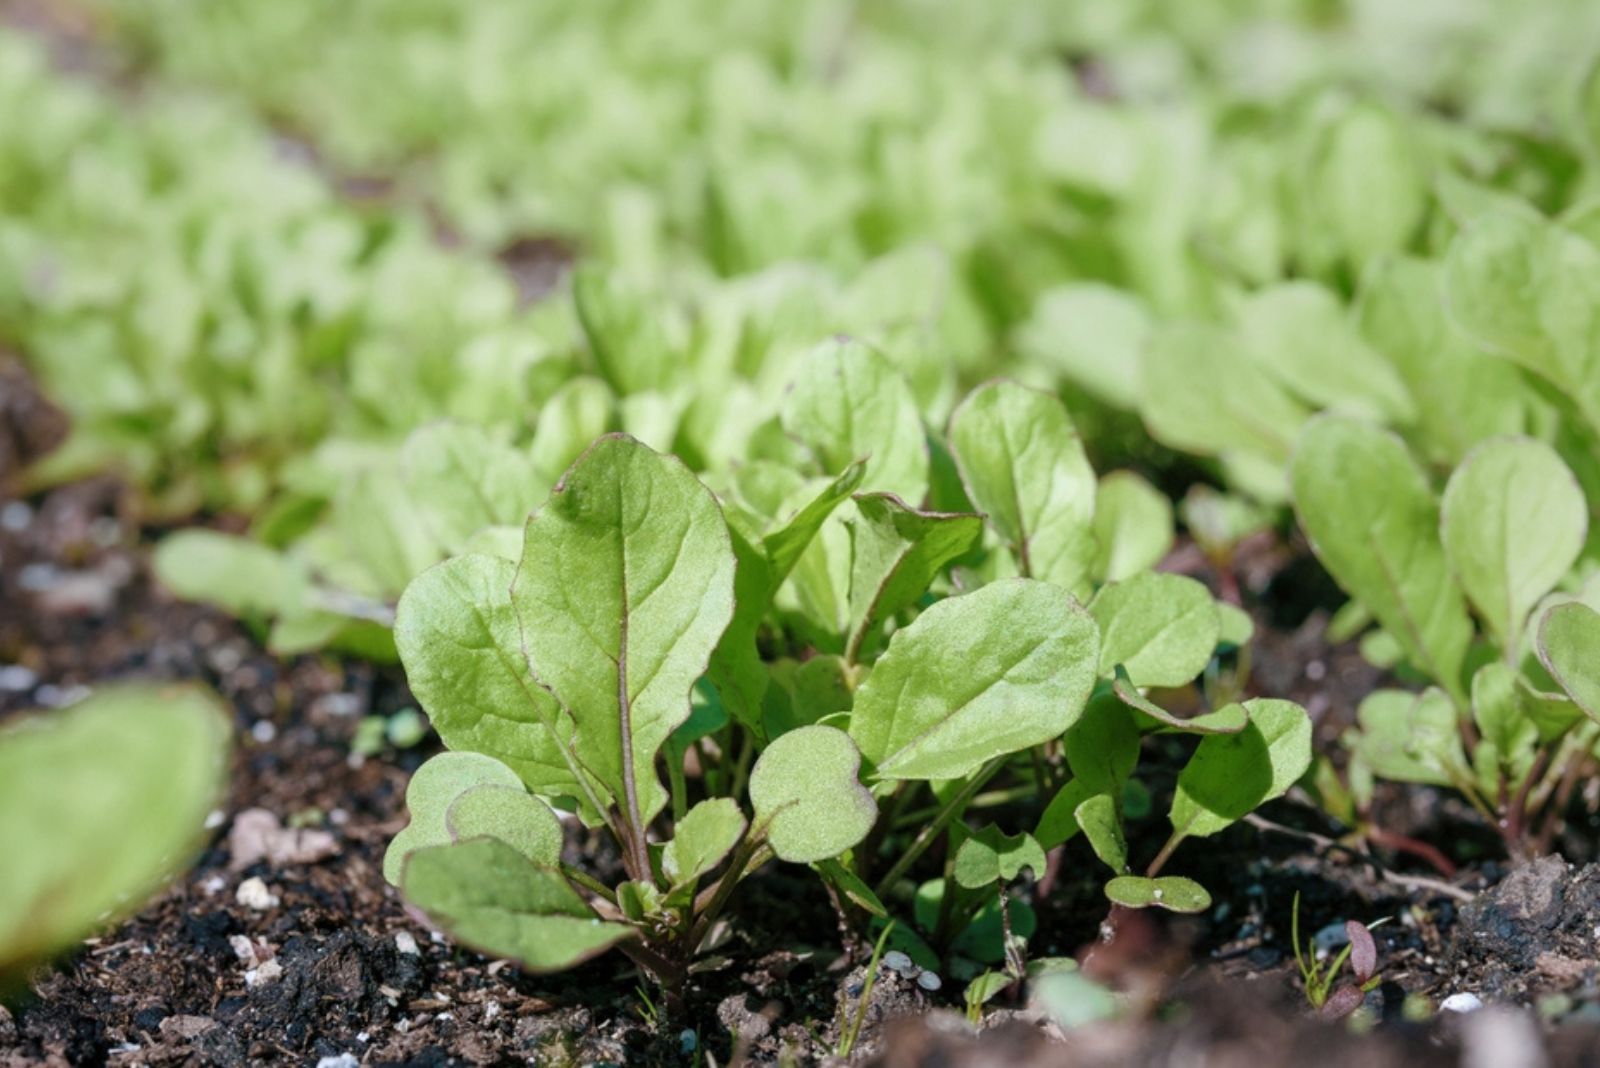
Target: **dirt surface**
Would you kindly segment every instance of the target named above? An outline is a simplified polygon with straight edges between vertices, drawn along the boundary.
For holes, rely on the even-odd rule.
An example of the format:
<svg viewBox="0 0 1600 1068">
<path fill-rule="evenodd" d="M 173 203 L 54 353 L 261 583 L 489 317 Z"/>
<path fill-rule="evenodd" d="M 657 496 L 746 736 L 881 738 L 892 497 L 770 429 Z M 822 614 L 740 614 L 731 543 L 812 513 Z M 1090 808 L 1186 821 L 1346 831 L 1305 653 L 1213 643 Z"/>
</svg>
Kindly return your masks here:
<svg viewBox="0 0 1600 1068">
<path fill-rule="evenodd" d="M 722 967 L 698 977 L 685 1018 L 659 1021 L 627 963 L 609 957 L 563 977 L 532 978 L 434 939 L 380 877 L 382 847 L 403 821 L 403 787 L 429 747 L 359 758 L 350 749 L 359 721 L 411 703 L 397 670 L 322 658 L 276 661 L 246 628 L 209 609 L 173 601 L 148 577 L 146 533 L 130 527 L 121 487 L 96 479 L 0 507 L 0 718 L 76 700 L 89 686 L 124 677 L 203 679 L 233 703 L 240 738 L 231 790 L 197 866 L 137 917 L 38 979 L 34 997 L 0 1020 L 0 1063 L 241 1065 L 258 1063 L 465 1064 L 534 1063 L 707 1063 L 693 1051 L 760 1062 L 826 1060 L 863 993 L 864 965 L 843 955 L 835 918 L 801 871 L 774 867 L 755 880 L 731 926 Z M 857 1053 L 885 1064 L 1158 1064 L 1196 1043 L 1223 1063 L 1300 1064 L 1305 1050 L 1346 1049 L 1347 1064 L 1453 1064 L 1462 1020 L 1403 1024 L 1406 994 L 1438 999 L 1459 991 L 1534 1001 L 1581 1021 L 1592 989 L 1600 868 L 1572 874 L 1554 860 L 1522 870 L 1463 912 L 1464 887 L 1499 876 L 1492 865 L 1453 885 L 1330 843 L 1337 830 L 1306 806 L 1289 801 L 1177 860 L 1211 889 L 1220 906 L 1194 920 L 1143 917 L 1095 955 L 1095 974 L 1162 1012 L 1077 1031 L 1066 1045 L 1041 1013 L 999 998 L 981 1041 L 960 1016 L 956 981 L 934 995 L 889 972 L 875 984 Z M 1368 998 L 1382 1024 L 1364 1039 L 1312 1021 L 1297 996 L 1287 935 L 1296 891 L 1306 935 L 1351 918 L 1376 921 L 1387 983 Z M 1034 954 L 1071 954 L 1094 942 L 1106 910 L 1090 860 L 1069 849 L 1051 895 L 1032 900 L 1040 919 Z M 1257 669 L 1293 693 L 1320 683 L 1332 719 L 1355 695 L 1307 666 L 1320 660 L 1366 687 L 1370 670 L 1315 642 L 1315 622 L 1263 634 Z M 31 441 L 54 414 L 8 391 L 7 441 Z M 1155 752 L 1150 779 L 1159 813 L 1172 771 Z M 572 834 L 573 857 L 594 864 L 600 846 Z M 1523 1035 L 1532 1018 L 1494 1023 Z M 1584 1046 L 1572 1025 L 1559 1041 Z M 794 944 L 799 931 L 822 944 Z"/>
</svg>

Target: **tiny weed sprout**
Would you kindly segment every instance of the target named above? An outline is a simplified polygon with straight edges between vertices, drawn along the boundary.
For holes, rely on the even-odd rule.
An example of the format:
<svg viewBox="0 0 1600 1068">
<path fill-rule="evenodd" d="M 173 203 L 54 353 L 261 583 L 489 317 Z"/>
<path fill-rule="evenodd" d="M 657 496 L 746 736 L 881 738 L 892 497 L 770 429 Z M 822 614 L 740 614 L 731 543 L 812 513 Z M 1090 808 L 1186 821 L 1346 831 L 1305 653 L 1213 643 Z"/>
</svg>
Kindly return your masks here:
<svg viewBox="0 0 1600 1068">
<path fill-rule="evenodd" d="M 1376 945 L 1369 927 L 1357 921 L 1347 921 L 1344 926 L 1346 941 L 1338 953 L 1327 960 L 1321 959 L 1315 939 L 1302 944 L 1299 930 L 1300 900 L 1298 891 L 1293 900 L 1291 922 L 1291 944 L 1308 1003 L 1324 1019 L 1339 1020 L 1347 1017 L 1360 1007 L 1366 994 L 1381 983 Z M 1340 972 L 1348 965 L 1348 979 L 1340 982 Z"/>
</svg>

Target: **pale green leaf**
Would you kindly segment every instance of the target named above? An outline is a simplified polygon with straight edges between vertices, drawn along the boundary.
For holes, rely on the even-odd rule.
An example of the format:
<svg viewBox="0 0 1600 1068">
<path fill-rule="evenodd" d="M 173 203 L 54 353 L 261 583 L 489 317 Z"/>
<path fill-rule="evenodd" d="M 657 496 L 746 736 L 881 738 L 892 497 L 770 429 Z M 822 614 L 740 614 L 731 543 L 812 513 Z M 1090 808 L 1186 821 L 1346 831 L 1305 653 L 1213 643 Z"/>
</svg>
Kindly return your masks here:
<svg viewBox="0 0 1600 1068">
<path fill-rule="evenodd" d="M 1593 719 L 1600 721 L 1600 613 L 1580 600 L 1554 606 L 1544 614 L 1539 627 L 1537 647 L 1540 661 L 1578 706 Z"/>
<path fill-rule="evenodd" d="M 781 414 L 784 431 L 808 447 L 826 473 L 843 472 L 854 461 L 865 460 L 866 470 L 861 484 L 865 489 L 890 492 L 909 502 L 920 503 L 927 492 L 929 461 L 919 409 L 907 383 L 884 356 L 858 341 L 846 338 L 828 341 L 815 348 L 800 367 L 800 374 L 785 399 Z"/>
<path fill-rule="evenodd" d="M 0 731 L 0 901 L 0 995 L 33 967 L 134 910 L 185 864 L 202 843 L 205 819 L 219 801 L 226 773 L 231 719 L 214 696 L 196 687 L 131 686 L 101 691 L 74 707 L 11 720 Z"/>
<path fill-rule="evenodd" d="M 1129 579 L 1103 587 L 1088 607 L 1100 630 L 1100 675 L 1110 677 L 1117 665 L 1123 665 L 1135 686 L 1175 687 L 1189 683 L 1208 665 L 1219 639 L 1219 619 L 1214 600 L 1203 584 L 1185 576 L 1145 571 Z"/>
<path fill-rule="evenodd" d="M 1318 557 L 1345 590 L 1365 603 L 1379 623 L 1399 642 L 1408 659 L 1464 705 L 1460 675 L 1473 628 L 1438 537 L 1439 509 L 1426 478 L 1397 437 L 1364 423 L 1325 416 L 1309 425 L 1295 452 L 1291 472 L 1297 515 Z"/>
<path fill-rule="evenodd" d="M 455 941 L 489 955 L 511 959 L 529 973 L 564 971 L 637 934 L 631 925 L 601 921 L 558 871 L 535 863 L 509 845 L 492 838 L 481 838 L 450 845 L 429 846 L 411 853 L 404 864 L 400 887 L 405 898 Z"/>
<path fill-rule="evenodd" d="M 1173 506 L 1165 495 L 1132 471 L 1112 471 L 1101 478 L 1097 489 L 1093 525 L 1096 547 L 1094 575 L 1101 582 L 1120 581 L 1156 565 L 1171 550 L 1174 539 Z"/>
<path fill-rule="evenodd" d="M 1031 870 L 1036 878 L 1045 871 L 1045 855 L 1038 842 L 1029 834 L 1008 835 L 992 824 L 972 834 L 961 843 L 954 860 L 953 877 L 958 886 L 973 890 L 1015 880 L 1024 869 Z"/>
<path fill-rule="evenodd" d="M 1440 532 L 1449 561 L 1461 586 L 1495 641 L 1504 650 L 1517 651 L 1529 613 L 1569 570 L 1583 548 L 1588 528 L 1588 511 L 1583 492 L 1568 468 L 1551 447 L 1529 438 L 1497 438 L 1477 446 L 1453 474 L 1443 495 Z"/>
<path fill-rule="evenodd" d="M 755 813 L 753 833 L 765 839 L 779 858 L 796 863 L 811 863 L 834 857 L 861 842 L 877 819 L 877 807 L 870 792 L 859 783 L 861 756 L 847 734 L 832 727 L 817 725 L 795 729 L 774 740 L 762 753 L 751 772 L 747 790 Z"/>
<path fill-rule="evenodd" d="M 672 840 L 666 845 L 661 858 L 662 873 L 673 886 L 692 883 L 715 868 L 737 843 L 746 829 L 746 819 L 733 798 L 717 797 L 699 802 L 674 824 Z"/>
<path fill-rule="evenodd" d="M 462 551 L 475 533 L 489 526 L 520 524 L 545 495 L 549 482 L 540 479 L 532 461 L 522 452 L 497 439 L 481 427 L 438 422 L 411 432 L 401 450 L 402 471 L 410 499 L 414 502 L 416 520 L 426 526 L 433 539 L 452 553 Z"/>
<path fill-rule="evenodd" d="M 488 786 L 522 788 L 516 772 L 500 761 L 479 753 L 467 752 L 445 752 L 432 757 L 414 773 L 407 788 L 406 799 L 409 822 L 390 842 L 384 858 L 384 876 L 390 883 L 398 884 L 405 857 L 417 849 L 450 843 L 455 840 L 450 830 L 448 817 L 451 806 L 469 791 Z"/>
<path fill-rule="evenodd" d="M 1075 818 L 1096 856 L 1116 873 L 1121 874 L 1127 870 L 1127 845 L 1118 804 L 1118 795 L 1096 794 L 1081 802 L 1075 811 Z"/>
<path fill-rule="evenodd" d="M 531 794 L 519 783 L 515 785 L 485 785 L 474 787 L 459 795 L 450 805 L 445 815 L 445 823 L 451 841 L 461 841 L 479 837 L 492 837 L 509 845 L 536 863 L 552 866 L 560 864 L 563 836 L 560 820 L 545 801 Z"/>
<path fill-rule="evenodd" d="M 948 438 L 968 495 L 1014 553 L 1021 574 L 1075 590 L 1085 586 L 1097 553 L 1093 524 L 1097 485 L 1080 439 L 1063 404 L 1054 396 L 1002 379 L 976 388 L 952 413 Z"/>
<path fill-rule="evenodd" d="M 658 454 L 624 435 L 602 437 L 576 462 L 526 528 L 523 554 L 510 593 L 529 667 L 573 719 L 573 747 L 580 763 L 622 804 L 630 824 L 643 828 L 667 801 L 654 762 L 662 743 L 690 715 L 689 694 L 732 616 L 735 558 L 726 524 L 715 499 L 679 460 Z"/>
<path fill-rule="evenodd" d="M 1160 907 L 1177 913 L 1200 913 L 1210 907 L 1211 898 L 1202 886 L 1187 878 L 1172 876 L 1149 878 L 1134 876 L 1119 876 L 1106 883 L 1105 890 L 1107 898 L 1117 904 L 1130 908 Z"/>
<path fill-rule="evenodd" d="M 852 538 L 851 631 L 845 647 L 853 660 L 872 626 L 919 600 L 946 564 L 974 548 L 982 534 L 982 516 L 918 511 L 890 493 L 856 494 L 854 515 L 848 523 Z"/>
<path fill-rule="evenodd" d="M 1058 737 L 1078 718 L 1093 686 L 1098 660 L 1098 635 L 1092 619 L 1063 588 L 1024 578 L 994 582 L 972 593 L 938 602 L 896 635 L 858 692 L 849 730 L 881 779 L 946 779 L 966 776 L 989 760 Z"/>
</svg>

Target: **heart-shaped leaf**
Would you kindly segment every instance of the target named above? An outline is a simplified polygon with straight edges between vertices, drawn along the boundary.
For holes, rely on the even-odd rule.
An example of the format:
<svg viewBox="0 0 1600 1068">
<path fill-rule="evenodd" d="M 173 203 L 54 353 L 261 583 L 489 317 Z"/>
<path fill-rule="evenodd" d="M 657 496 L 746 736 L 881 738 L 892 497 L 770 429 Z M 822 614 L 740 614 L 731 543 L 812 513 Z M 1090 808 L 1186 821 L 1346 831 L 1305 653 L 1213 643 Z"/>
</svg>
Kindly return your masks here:
<svg viewBox="0 0 1600 1068">
<path fill-rule="evenodd" d="M 599 439 L 574 465 L 525 529 L 524 551 L 510 593 L 529 667 L 573 719 L 575 757 L 625 808 L 628 823 L 640 833 L 668 799 L 653 765 L 662 743 L 690 715 L 689 694 L 732 616 L 735 561 L 727 527 L 715 499 L 684 465 L 620 434 Z"/>
<path fill-rule="evenodd" d="M 1011 381 L 992 381 L 976 389 L 952 412 L 948 439 L 969 496 L 1013 552 L 1021 574 L 1075 590 L 1085 585 L 1097 553 L 1093 525 L 1097 485 L 1077 432 L 1063 404 L 1055 397 Z"/>
<path fill-rule="evenodd" d="M 0 730 L 0 935 L 0 995 L 38 964 L 137 907 L 187 861 L 202 840 L 204 820 L 218 802 L 227 764 L 231 720 L 211 694 L 194 687 L 131 686 L 101 691 L 74 707 L 11 721 Z"/>
<path fill-rule="evenodd" d="M 401 886 L 404 897 L 454 940 L 486 954 L 512 959 L 530 973 L 558 972 L 588 959 L 637 934 L 630 925 L 601 921 L 558 871 L 535 863 L 511 846 L 494 838 L 480 838 L 449 845 L 428 846 L 410 853 L 402 867 Z"/>
<path fill-rule="evenodd" d="M 1130 908 L 1160 907 L 1178 913 L 1200 913 L 1210 907 L 1211 897 L 1201 885 L 1187 878 L 1171 876 L 1148 878 L 1136 876 L 1119 876 L 1106 883 L 1105 892 L 1108 899 L 1117 904 Z"/>
<path fill-rule="evenodd" d="M 522 783 L 516 772 L 503 763 L 488 756 L 471 752 L 446 752 L 429 759 L 413 775 L 407 789 L 406 799 L 410 823 L 391 840 L 384 859 L 384 876 L 391 884 L 398 884 L 405 856 L 414 850 L 454 842 L 447 820 L 450 807 L 456 800 L 475 788 L 491 786 L 522 788 Z"/>
<path fill-rule="evenodd" d="M 1528 614 L 1568 571 L 1583 548 L 1588 526 L 1588 510 L 1582 489 L 1558 453 L 1543 443 L 1529 438 L 1501 438 L 1486 442 L 1472 451 L 1450 479 L 1442 500 L 1441 536 L 1455 576 L 1499 647 L 1517 653 Z"/>
<path fill-rule="evenodd" d="M 674 836 L 662 852 L 661 863 L 663 875 L 674 886 L 690 884 L 716 867 L 737 843 L 745 831 L 746 820 L 737 803 L 731 797 L 708 798 L 696 805 L 674 824 Z"/>
<path fill-rule="evenodd" d="M 1459 781 L 1467 765 L 1459 730 L 1459 716 L 1449 701 L 1437 688 L 1420 695 L 1394 690 L 1379 690 L 1364 700 L 1358 708 L 1359 731 L 1354 750 L 1377 775 L 1394 781 L 1446 785 Z"/>
<path fill-rule="evenodd" d="M 445 824 L 452 842 L 481 837 L 491 837 L 504 842 L 537 863 L 553 867 L 559 863 L 563 844 L 563 835 L 560 821 L 547 803 L 526 791 L 520 783 L 516 785 L 487 785 L 471 788 L 455 799 L 446 811 Z"/>
<path fill-rule="evenodd" d="M 1206 587 L 1192 578 L 1165 573 L 1145 572 L 1130 579 L 1103 587 L 1088 607 L 1101 632 L 1100 674 L 1110 678 L 1118 665 L 1123 666 L 1134 685 L 1176 687 L 1190 682 L 1207 666 L 1215 650 L 1219 635 L 1219 619 L 1216 605 Z"/>
<path fill-rule="evenodd" d="M 811 863 L 837 856 L 863 840 L 877 818 L 877 807 L 870 792 L 859 783 L 861 755 L 848 735 L 833 727 L 814 725 L 793 730 L 779 737 L 764 750 L 751 771 L 748 789 L 755 816 L 753 833 L 764 838 L 779 858 L 796 863 Z"/>
<path fill-rule="evenodd" d="M 1024 869 L 1031 870 L 1037 878 L 1045 871 L 1045 854 L 1031 834 L 1007 835 L 996 826 L 991 824 L 967 837 L 961 844 L 954 859 L 953 874 L 956 883 L 964 888 L 973 890 L 1015 880 Z"/>
<path fill-rule="evenodd" d="M 1058 737 L 1077 719 L 1092 688 L 1098 660 L 1098 635 L 1092 619 L 1063 588 L 1046 583 L 1018 578 L 991 583 L 974 592 L 936 603 L 908 627 L 897 632 L 857 695 L 850 733 L 882 779 L 951 779 L 968 775 L 987 761 Z"/>
</svg>

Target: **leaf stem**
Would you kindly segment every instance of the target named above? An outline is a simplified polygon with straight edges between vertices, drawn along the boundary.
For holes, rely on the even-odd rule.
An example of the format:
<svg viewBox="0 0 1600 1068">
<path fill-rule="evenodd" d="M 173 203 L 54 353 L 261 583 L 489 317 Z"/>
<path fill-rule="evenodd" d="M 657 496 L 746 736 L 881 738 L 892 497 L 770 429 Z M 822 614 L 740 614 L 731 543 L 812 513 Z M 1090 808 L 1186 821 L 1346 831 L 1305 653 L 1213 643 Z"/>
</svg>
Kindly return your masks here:
<svg viewBox="0 0 1600 1068">
<path fill-rule="evenodd" d="M 580 885 L 613 904 L 616 904 L 616 896 L 614 891 L 593 877 L 575 866 L 562 862 L 560 866 L 560 871 L 567 879 Z"/>
<path fill-rule="evenodd" d="M 995 758 L 981 768 L 939 811 L 918 835 L 875 887 L 875 894 L 882 899 L 889 891 L 954 818 L 964 811 L 967 804 L 980 788 L 1004 767 L 1006 756 Z"/>
</svg>

